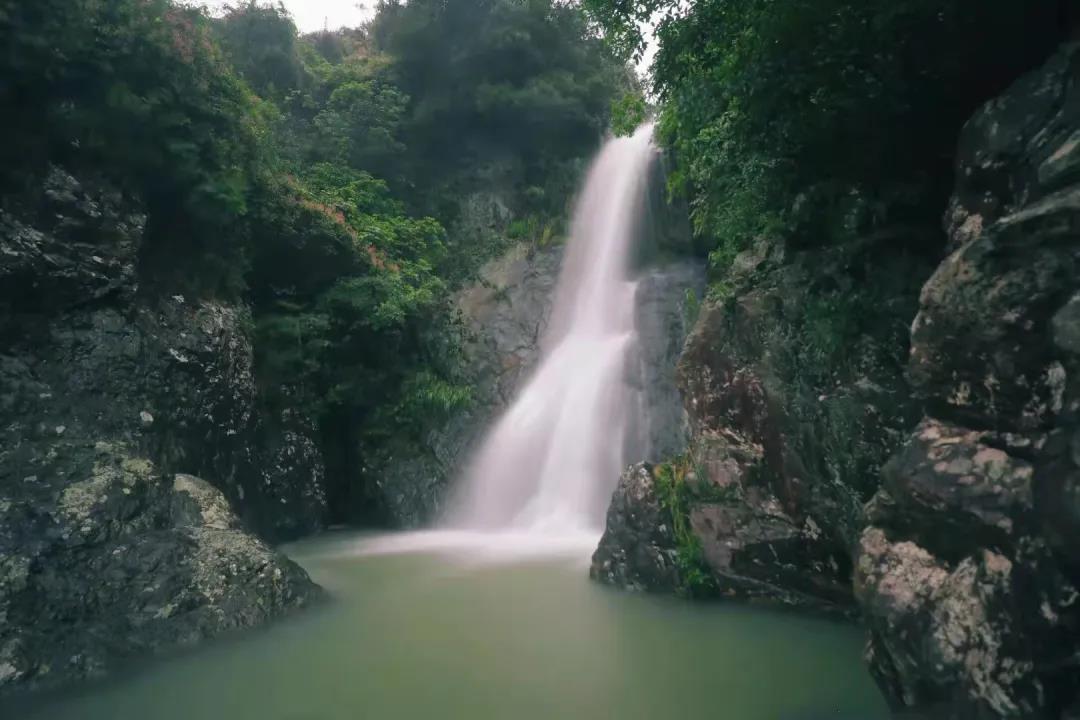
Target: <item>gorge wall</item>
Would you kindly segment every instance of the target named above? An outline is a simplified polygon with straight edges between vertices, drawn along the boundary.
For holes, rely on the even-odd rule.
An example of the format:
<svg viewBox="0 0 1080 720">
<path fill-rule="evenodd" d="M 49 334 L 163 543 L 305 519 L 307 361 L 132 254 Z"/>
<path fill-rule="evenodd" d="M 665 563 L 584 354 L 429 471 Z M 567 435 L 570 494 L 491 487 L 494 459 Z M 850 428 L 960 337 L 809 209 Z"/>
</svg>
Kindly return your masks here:
<svg viewBox="0 0 1080 720">
<path fill-rule="evenodd" d="M 363 475 L 353 466 L 344 477 L 328 478 L 317 424 L 286 402 L 290 388 L 276 388 L 275 402 L 266 402 L 256 369 L 251 311 L 245 299 L 177 292 L 151 275 L 144 263 L 146 216 L 140 201 L 100 178 L 77 176 L 56 165 L 21 193 L 6 195 L 0 208 L 0 502 L 0 695 L 102 675 L 135 658 L 180 647 L 229 631 L 255 626 L 319 599 L 321 592 L 301 569 L 269 545 L 315 532 L 331 522 L 333 485 L 375 477 L 361 498 L 396 526 L 416 526 L 435 518 L 447 487 L 496 413 L 508 403 L 537 360 L 563 252 L 561 243 L 521 241 L 482 268 L 477 282 L 455 293 L 473 402 L 429 433 L 422 448 L 368 453 Z M 671 372 L 687 331 L 687 297 L 699 295 L 705 278 L 697 260 L 663 260 L 653 251 L 641 271 L 637 300 L 642 339 L 630 380 L 658 422 L 641 430 L 655 459 L 686 445 L 686 420 Z M 509 214 L 488 194 L 467 199 L 473 218 L 505 245 Z"/>
<path fill-rule="evenodd" d="M 374 460 L 378 503 L 384 508 L 386 522 L 398 527 L 418 527 L 437 518 L 451 479 L 463 466 L 495 415 L 510 402 L 517 388 L 539 359 L 539 342 L 551 310 L 552 297 L 563 249 L 558 244 L 539 247 L 523 242 L 481 268 L 479 282 L 460 291 L 453 299 L 465 328 L 465 367 L 474 394 L 469 406 L 429 432 L 418 447 L 396 448 Z"/>
<path fill-rule="evenodd" d="M 418 528 L 437 519 L 451 484 L 459 476 L 494 420 L 509 405 L 540 359 L 542 339 L 549 320 L 564 249 L 560 237 L 547 242 L 521 241 L 480 269 L 477 281 L 457 292 L 453 300 L 464 329 L 464 367 L 474 395 L 469 406 L 426 434 L 420 446 L 399 446 L 372 460 L 375 489 L 372 502 L 383 508 L 385 522 L 396 527 Z M 684 449 L 688 441 L 688 422 L 672 372 L 689 328 L 691 306 L 704 293 L 704 265 L 693 256 L 684 209 L 665 197 L 663 164 L 653 164 L 648 207 L 637 244 L 635 314 L 639 340 L 627 365 L 627 382 L 638 391 L 640 405 L 635 412 L 630 457 L 658 460 Z M 456 232 L 492 234 L 506 238 L 510 215 L 496 195 L 478 193 L 467 200 Z"/>
<path fill-rule="evenodd" d="M 947 257 L 931 261 L 938 230 L 901 224 L 825 250 L 767 238 L 737 257 L 719 297 L 705 305 L 684 350 L 677 375 L 694 431 L 690 451 L 660 466 L 639 465 L 626 471 L 616 492 L 590 574 L 602 581 L 631 588 L 727 596 L 865 618 L 870 628 L 869 665 L 893 703 L 936 718 L 1073 718 L 1078 711 L 1078 553 L 1077 355 L 1080 215 L 1078 160 L 1080 49 L 1073 43 L 983 107 L 967 124 L 958 145 L 954 194 L 946 215 Z"/>
<path fill-rule="evenodd" d="M 244 306 L 176 295 L 159 297 L 140 284 L 139 256 L 145 219 L 138 203 L 105 183 L 79 179 L 54 166 L 40 183 L 19 197 L 7 196 L 0 212 L 0 482 L 0 694 L 14 687 L 51 685 L 104 672 L 126 658 L 197 641 L 236 628 L 250 627 L 313 601 L 320 593 L 304 571 L 252 534 L 251 527 L 267 538 L 289 537 L 318 528 L 326 515 L 322 463 L 306 422 L 287 413 L 277 418 L 260 413 L 254 385 L 247 310 Z"/>
<path fill-rule="evenodd" d="M 919 311 L 912 326 L 909 378 L 927 413 L 886 467 L 856 551 L 855 589 L 871 628 L 869 661 L 885 687 L 906 705 L 958 704 L 971 716 L 1020 717 L 1075 716 L 1078 706 L 1080 630 L 1078 608 L 1080 454 L 1078 449 L 1080 294 L 1080 156 L 1077 152 L 1080 123 L 1080 46 L 1069 44 L 1040 69 L 982 108 L 963 130 L 958 154 L 956 191 L 945 219 L 951 253 L 922 288 Z"/>
</svg>

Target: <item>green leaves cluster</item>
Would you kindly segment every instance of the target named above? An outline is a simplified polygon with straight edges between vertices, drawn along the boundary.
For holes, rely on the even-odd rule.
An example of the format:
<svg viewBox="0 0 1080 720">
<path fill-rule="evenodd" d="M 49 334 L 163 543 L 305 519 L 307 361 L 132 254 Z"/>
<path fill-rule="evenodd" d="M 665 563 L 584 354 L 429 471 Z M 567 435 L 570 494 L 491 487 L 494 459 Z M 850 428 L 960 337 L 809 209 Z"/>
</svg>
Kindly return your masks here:
<svg viewBox="0 0 1080 720">
<path fill-rule="evenodd" d="M 493 184 L 508 189 L 506 201 L 516 212 L 540 214 L 546 220 L 561 216 L 574 189 L 582 160 L 597 147 L 608 124 L 612 99 L 634 81 L 625 65 L 612 56 L 576 5 L 550 0 L 382 0 L 369 30 L 373 50 L 388 56 L 395 85 L 412 99 L 402 126 L 402 139 L 414 158 L 411 167 L 425 170 L 410 177 L 415 193 L 412 207 L 452 222 L 454 213 L 440 210 L 474 187 Z M 543 188 L 543 195 L 524 196 L 525 188 Z"/>
<path fill-rule="evenodd" d="M 611 113 L 611 130 L 617 136 L 629 136 L 640 125 L 645 121 L 648 113 L 647 103 L 640 91 L 631 91 L 626 93 L 613 102 Z"/>
<path fill-rule="evenodd" d="M 8 140 L 0 151 L 0 182 L 5 190 L 21 186 L 51 163 L 108 177 L 144 202 L 149 215 L 146 266 L 151 268 L 161 248 L 170 248 L 173 255 L 198 262 L 211 256 L 226 259 L 219 267 L 241 261 L 242 249 L 232 241 L 236 218 L 245 213 L 266 133 L 266 108 L 230 70 L 211 33 L 209 20 L 196 11 L 178 7 L 165 0 L 43 0 L 32 2 L 0 0 L 0 41 L 6 49 L 0 58 L 0 103 L 5 108 L 0 126 Z M 219 277 L 202 279 L 209 288 L 237 287 L 239 278 L 215 272 Z"/>
<path fill-rule="evenodd" d="M 367 27 L 301 37 L 281 2 L 240 0 L 217 18 L 170 0 L 0 0 L 0 101 L 5 109 L 0 125 L 8 140 L 0 151 L 0 192 L 30 187 L 53 164 L 106 179 L 145 206 L 148 220 L 140 267 L 144 289 L 248 298 L 254 308 L 256 363 L 264 398 L 271 404 L 300 406 L 316 419 L 347 472 L 384 443 L 418 440 L 433 425 L 471 401 L 450 293 L 499 248 L 490 238 L 445 231 L 456 224 L 462 199 L 481 188 L 496 194 L 531 240 L 553 242 L 583 159 L 599 142 L 615 96 L 628 81 L 627 72 L 589 27 L 581 10 L 554 0 L 384 1 Z"/>
<path fill-rule="evenodd" d="M 677 562 L 679 572 L 680 592 L 691 597 L 708 597 L 716 591 L 716 584 L 704 556 L 701 542 L 691 527 L 689 518 L 691 506 L 695 499 L 694 494 L 686 482 L 687 474 L 693 470 L 690 455 L 683 455 L 653 468 L 654 488 L 661 506 L 668 512 L 676 544 Z"/>
<path fill-rule="evenodd" d="M 214 32 L 232 68 L 259 96 L 279 102 L 289 94 L 310 84 L 308 71 L 301 59 L 296 28 L 281 2 L 260 4 L 254 0 L 246 0 L 239 5 L 227 6 L 223 18 L 214 24 Z"/>
<path fill-rule="evenodd" d="M 370 439 L 396 430 L 419 434 L 437 418 L 435 414 L 408 416 L 407 411 L 428 408 L 432 397 L 464 405 L 469 391 L 454 380 L 458 358 L 447 287 L 434 268 L 445 258 L 445 232 L 437 220 L 405 216 L 401 203 L 391 199 L 385 182 L 347 166 L 319 163 L 284 184 L 252 220 L 261 243 L 254 260 L 258 363 L 262 382 L 271 395 L 280 387 L 295 404 L 297 385 L 303 388 L 298 397 L 313 416 L 344 415 L 358 438 Z"/>
<path fill-rule="evenodd" d="M 950 183 L 950 159 L 960 126 L 976 106 L 1030 65 L 1053 28 L 1053 4 L 1011 0 L 989 3 L 973 0 L 700 0 L 687 4 L 666 0 L 585 0 L 586 7 L 605 28 L 613 45 L 628 55 L 642 52 L 641 26 L 655 16 L 659 49 L 652 68 L 654 91 L 662 106 L 660 133 L 679 161 L 673 184 L 688 191 L 695 232 L 713 248 L 713 265 L 722 272 L 756 235 L 785 235 L 805 244 L 830 244 L 882 227 L 941 212 Z M 840 227 L 851 192 L 887 212 L 865 213 L 854 227 Z"/>
</svg>

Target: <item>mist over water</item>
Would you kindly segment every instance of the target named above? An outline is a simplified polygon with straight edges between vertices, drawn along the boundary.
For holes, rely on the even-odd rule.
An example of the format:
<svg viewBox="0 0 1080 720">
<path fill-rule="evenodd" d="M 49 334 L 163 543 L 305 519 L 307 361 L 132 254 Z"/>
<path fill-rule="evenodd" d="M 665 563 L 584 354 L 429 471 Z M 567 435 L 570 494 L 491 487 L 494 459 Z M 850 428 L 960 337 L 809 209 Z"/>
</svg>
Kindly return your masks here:
<svg viewBox="0 0 1080 720">
<path fill-rule="evenodd" d="M 650 164 L 656 159 L 651 124 L 645 124 L 630 137 L 609 139 L 589 169 L 574 215 L 550 321 L 542 342 L 543 356 L 532 378 L 492 429 L 464 475 L 445 524 L 453 528 L 486 531 L 511 531 L 553 539 L 601 531 L 606 506 L 625 461 L 626 417 L 633 403 L 633 391 L 624 380 L 628 351 L 635 341 L 634 308 L 635 285 L 629 278 L 631 251 L 644 208 Z"/>
</svg>

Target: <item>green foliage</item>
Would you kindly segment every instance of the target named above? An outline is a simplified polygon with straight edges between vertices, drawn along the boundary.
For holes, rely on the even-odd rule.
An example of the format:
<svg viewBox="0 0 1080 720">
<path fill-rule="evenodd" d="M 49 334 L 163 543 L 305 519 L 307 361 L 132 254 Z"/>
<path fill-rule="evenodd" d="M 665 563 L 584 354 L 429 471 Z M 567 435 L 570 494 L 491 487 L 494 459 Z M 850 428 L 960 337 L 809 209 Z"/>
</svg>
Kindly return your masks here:
<svg viewBox="0 0 1080 720">
<path fill-rule="evenodd" d="M 643 95 L 639 92 L 627 92 L 613 102 L 611 110 L 611 130 L 617 136 L 630 136 L 636 128 L 645 121 L 648 111 L 647 105 Z"/>
<path fill-rule="evenodd" d="M 355 168 L 363 168 L 380 174 L 393 173 L 393 163 L 406 147 L 398 140 L 398 132 L 407 104 L 407 97 L 394 86 L 373 77 L 362 80 L 352 80 L 339 85 L 332 90 L 324 107 L 314 119 L 323 153 L 332 161 Z"/>
<path fill-rule="evenodd" d="M 559 220 L 544 220 L 534 214 L 524 218 L 515 220 L 510 223 L 507 230 L 507 235 L 511 240 L 525 241 L 539 248 L 547 247 L 561 241 L 558 229 Z"/>
<path fill-rule="evenodd" d="M 653 67 L 654 90 L 661 103 L 660 134 L 681 165 L 672 182 L 689 192 L 694 231 L 712 245 L 711 265 L 722 273 L 755 236 L 777 234 L 812 243 L 834 242 L 886 225 L 941 211 L 950 183 L 949 158 L 960 126 L 979 103 L 1030 64 L 1054 25 L 1051 3 L 914 0 L 700 0 L 689 5 L 671 0 L 586 0 L 585 6 L 605 28 L 612 44 L 626 54 L 641 53 L 641 24 L 657 13 L 659 48 Z M 908 202 L 886 205 L 889 211 L 841 234 L 833 230 L 850 187 L 871 198 L 908 196 Z M 813 197 L 816 213 L 809 219 L 796 207 L 801 192 L 827 177 L 833 190 Z"/>
<path fill-rule="evenodd" d="M 370 27 L 301 37 L 281 3 L 241 0 L 217 18 L 169 0 L 0 0 L 0 101 L 5 109 L 0 125 L 8 141 L 0 151 L 0 190 L 23 189 L 52 164 L 108 179 L 146 208 L 147 226 L 139 267 L 144 290 L 249 298 L 254 309 L 256 369 L 265 402 L 298 408 L 317 419 L 343 476 L 382 448 L 419 442 L 431 427 L 472 402 L 450 293 L 508 240 L 492 234 L 447 233 L 464 198 L 479 189 L 499 193 L 523 223 L 515 229 L 537 246 L 555 242 L 580 168 L 605 128 L 612 99 L 626 83 L 626 72 L 589 28 L 580 9 L 551 0 L 381 3 Z"/>
<path fill-rule="evenodd" d="M 661 505 L 669 514 L 676 543 L 677 561 L 681 586 L 680 591 L 692 597 L 703 597 L 713 594 L 716 589 L 715 581 L 705 560 L 700 540 L 694 533 L 689 520 L 690 507 L 695 498 L 685 479 L 692 468 L 689 456 L 681 456 L 653 468 L 654 487 Z"/>
<path fill-rule="evenodd" d="M 181 276 L 200 262 L 208 270 L 200 280 L 207 289 L 236 288 L 242 283 L 243 251 L 227 240 L 237 232 L 236 219 L 247 211 L 248 194 L 267 136 L 267 110 L 235 76 L 212 39 L 208 20 L 198 12 L 174 6 L 166 0 L 43 0 L 30 3 L 4 0 L 0 2 L 0 40 L 5 48 L 0 64 L 0 101 L 5 109 L 0 125 L 9 140 L 0 151 L 0 183 L 10 188 L 53 163 L 106 176 L 142 200 L 148 212 L 146 267 Z M 206 277 L 214 266 L 221 270 L 213 280 Z M 173 262 L 156 262 L 162 255 L 173 255 Z"/>
<path fill-rule="evenodd" d="M 448 221 L 454 219 L 436 209 L 448 195 L 460 198 L 461 188 L 494 181 L 508 190 L 507 202 L 519 211 L 540 211 L 553 216 L 562 214 L 575 184 L 577 174 L 567 171 L 595 148 L 608 122 L 611 103 L 617 92 L 632 81 L 625 67 L 610 54 L 575 5 L 548 0 L 477 0 L 470 2 L 443 2 L 439 0 L 382 0 L 369 30 L 374 50 L 389 56 L 393 81 L 411 100 L 402 128 L 403 141 L 424 173 L 411 173 L 410 180 L 426 202 L 413 205 Z M 523 207 L 531 201 L 520 194 L 523 189 L 540 186 L 546 190 L 543 208 Z M 479 172 L 497 166 L 499 178 L 479 177 Z M 568 174 L 566 183 L 551 182 Z"/>
<path fill-rule="evenodd" d="M 301 58 L 296 27 L 282 3 L 260 5 L 256 0 L 248 0 L 241 5 L 228 7 L 222 20 L 215 24 L 216 34 L 233 68 L 260 96 L 280 100 L 290 92 L 297 90 L 308 82 L 308 72 Z"/>
<path fill-rule="evenodd" d="M 432 218 L 409 218 L 389 195 L 385 183 L 349 167 L 317 164 L 303 177 L 280 186 L 254 217 L 260 242 L 253 259 L 256 290 L 258 368 L 261 380 L 271 397 L 277 387 L 291 388 L 289 402 L 300 402 L 315 417 L 345 416 L 353 419 L 356 437 L 371 443 L 396 432 L 419 433 L 448 407 L 457 407 L 468 400 L 468 390 L 453 380 L 459 360 L 447 288 L 433 268 L 444 255 L 444 230 Z"/>
<path fill-rule="evenodd" d="M 424 418 L 433 424 L 446 419 L 456 412 L 468 407 L 472 401 L 472 390 L 467 386 L 449 382 L 426 370 L 421 370 L 405 381 L 401 402 L 394 408 L 394 413 L 399 423 L 411 423 L 417 418 Z"/>
<path fill-rule="evenodd" d="M 700 313 L 701 302 L 696 291 L 692 288 L 687 288 L 684 295 L 684 299 L 682 307 L 684 324 L 687 329 L 692 328 L 695 324 Z"/>
</svg>

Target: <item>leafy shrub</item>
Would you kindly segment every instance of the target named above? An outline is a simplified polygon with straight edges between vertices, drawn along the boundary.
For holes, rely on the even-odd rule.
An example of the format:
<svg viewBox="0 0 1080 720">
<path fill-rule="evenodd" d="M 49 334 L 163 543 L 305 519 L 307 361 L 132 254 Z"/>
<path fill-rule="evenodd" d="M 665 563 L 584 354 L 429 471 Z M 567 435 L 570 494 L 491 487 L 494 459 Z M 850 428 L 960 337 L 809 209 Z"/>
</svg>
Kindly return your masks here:
<svg viewBox="0 0 1080 720">
<path fill-rule="evenodd" d="M 199 282 L 204 288 L 237 291 L 242 283 L 244 249 L 234 240 L 240 231 L 235 220 L 247 211 L 248 194 L 267 141 L 268 110 L 235 75 L 214 42 L 208 19 L 194 10 L 178 7 L 165 0 L 43 0 L 30 2 L 0 1 L 0 39 L 6 50 L 0 58 L 0 103 L 6 109 L 0 124 L 9 140 L 0 152 L 0 182 L 8 189 L 53 163 L 106 177 L 145 203 L 148 217 L 144 265 L 182 280 L 201 266 Z"/>
<path fill-rule="evenodd" d="M 691 468 L 691 463 L 688 455 L 679 457 L 655 467 L 653 472 L 654 486 L 661 505 L 669 514 L 676 545 L 680 592 L 694 597 L 707 596 L 716 591 L 715 581 L 705 560 L 700 540 L 692 530 L 689 519 L 690 506 L 694 499 L 693 494 L 686 482 L 686 477 Z"/>
<path fill-rule="evenodd" d="M 941 213 L 950 184 L 950 158 L 959 128 L 975 107 L 1039 58 L 1054 33 L 1052 3 L 910 0 L 701 0 L 688 5 L 670 0 L 586 0 L 586 6 L 606 28 L 612 44 L 626 54 L 641 53 L 640 24 L 659 12 L 659 50 L 653 66 L 654 90 L 661 102 L 661 134 L 681 165 L 672 182 L 689 191 L 695 232 L 712 241 L 712 265 L 721 272 L 759 234 L 781 234 L 834 243 L 852 235 L 806 224 L 794 206 L 803 190 L 827 177 L 835 191 L 815 196 L 817 220 L 827 227 L 845 215 L 848 192 L 852 187 L 882 201 L 889 214 L 875 218 L 878 225 Z"/>
<path fill-rule="evenodd" d="M 5 109 L 0 125 L 8 140 L 0 151 L 0 192 L 31 187 L 51 163 L 107 178 L 147 209 L 147 228 L 140 258 L 141 288 L 146 292 L 224 295 L 253 303 L 257 376 L 266 403 L 298 406 L 319 422 L 333 473 L 352 478 L 363 457 L 390 443 L 420 439 L 429 427 L 471 402 L 451 293 L 504 245 L 506 238 L 446 234 L 460 200 L 479 187 L 503 191 L 526 221 L 521 235 L 540 245 L 553 242 L 585 156 L 595 147 L 607 122 L 611 99 L 626 81 L 625 69 L 589 27 L 580 9 L 551 0 L 381 3 L 367 28 L 301 37 L 280 2 L 240 1 L 218 18 L 169 0 L 0 0 L 0 101 Z M 476 168 L 503 167 L 498 175 L 480 176 Z"/>
<path fill-rule="evenodd" d="M 629 136 L 645 121 L 648 111 L 646 102 L 640 91 L 626 93 L 613 102 L 611 112 L 611 130 L 617 136 Z"/>
</svg>

